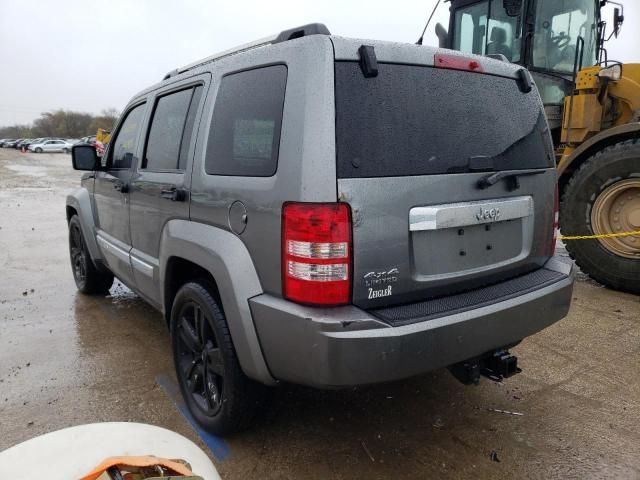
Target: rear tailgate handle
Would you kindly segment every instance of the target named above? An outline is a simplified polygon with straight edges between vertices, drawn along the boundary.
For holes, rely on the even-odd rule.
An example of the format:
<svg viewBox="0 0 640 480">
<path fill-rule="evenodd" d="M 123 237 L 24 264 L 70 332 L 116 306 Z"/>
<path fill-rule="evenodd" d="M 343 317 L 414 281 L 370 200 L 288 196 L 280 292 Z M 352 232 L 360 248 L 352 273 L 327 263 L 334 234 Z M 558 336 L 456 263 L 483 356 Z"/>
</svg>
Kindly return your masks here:
<svg viewBox="0 0 640 480">
<path fill-rule="evenodd" d="M 494 185 L 503 179 L 509 179 L 509 182 L 507 186 L 510 191 L 516 190 L 520 187 L 519 178 L 521 176 L 526 176 L 544 174 L 547 170 L 533 169 L 528 170 L 508 171 L 502 171 L 490 174 L 480 179 L 477 184 L 478 188 L 485 189 Z"/>
<path fill-rule="evenodd" d="M 429 231 L 456 228 L 500 221 L 513 220 L 531 216 L 534 212 L 532 196 L 520 196 L 489 200 L 465 202 L 411 208 L 409 212 L 409 228 L 411 232 L 422 231 Z"/>
</svg>

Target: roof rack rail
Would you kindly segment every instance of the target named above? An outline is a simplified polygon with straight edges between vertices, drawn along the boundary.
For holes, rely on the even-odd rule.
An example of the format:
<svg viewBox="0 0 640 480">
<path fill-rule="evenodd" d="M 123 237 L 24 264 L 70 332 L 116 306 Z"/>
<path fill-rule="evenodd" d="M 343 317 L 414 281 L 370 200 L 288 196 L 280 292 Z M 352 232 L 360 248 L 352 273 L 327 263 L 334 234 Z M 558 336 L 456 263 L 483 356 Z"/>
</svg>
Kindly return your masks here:
<svg viewBox="0 0 640 480">
<path fill-rule="evenodd" d="M 267 37 L 220 52 L 169 72 L 164 76 L 163 80 L 166 80 L 174 76 L 215 60 L 218 60 L 233 55 L 264 46 L 275 44 L 311 35 L 329 35 L 331 34 L 327 27 L 321 23 L 312 23 L 280 32 L 279 34 Z"/>
<path fill-rule="evenodd" d="M 311 35 L 332 35 L 325 25 L 321 23 L 312 23 L 309 24 L 293 28 L 280 32 L 272 43 L 279 43 Z"/>
</svg>

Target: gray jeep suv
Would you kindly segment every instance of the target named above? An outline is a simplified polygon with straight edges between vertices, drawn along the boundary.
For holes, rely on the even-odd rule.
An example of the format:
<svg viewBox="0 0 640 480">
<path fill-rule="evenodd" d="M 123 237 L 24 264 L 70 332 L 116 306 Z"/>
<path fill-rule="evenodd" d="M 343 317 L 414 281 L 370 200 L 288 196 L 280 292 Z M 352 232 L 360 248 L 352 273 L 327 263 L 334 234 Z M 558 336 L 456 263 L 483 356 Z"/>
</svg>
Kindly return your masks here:
<svg viewBox="0 0 640 480">
<path fill-rule="evenodd" d="M 283 381 L 328 388 L 392 381 L 447 366 L 465 383 L 476 383 L 481 372 L 499 378 L 519 371 L 507 348 L 564 317 L 569 309 L 573 282 L 572 266 L 554 257 L 557 215 L 556 176 L 552 144 L 539 95 L 528 71 L 504 61 L 423 46 L 335 37 L 323 25 L 312 23 L 169 72 L 161 82 L 135 95 L 122 115 L 102 159 L 90 145 L 73 146 L 74 169 L 85 170 L 81 187 L 67 197 L 71 263 L 81 293 L 107 293 L 115 276 L 159 310 L 169 324 L 177 374 L 184 398 L 194 417 L 211 432 L 228 432 L 249 424 L 269 386 Z"/>
</svg>

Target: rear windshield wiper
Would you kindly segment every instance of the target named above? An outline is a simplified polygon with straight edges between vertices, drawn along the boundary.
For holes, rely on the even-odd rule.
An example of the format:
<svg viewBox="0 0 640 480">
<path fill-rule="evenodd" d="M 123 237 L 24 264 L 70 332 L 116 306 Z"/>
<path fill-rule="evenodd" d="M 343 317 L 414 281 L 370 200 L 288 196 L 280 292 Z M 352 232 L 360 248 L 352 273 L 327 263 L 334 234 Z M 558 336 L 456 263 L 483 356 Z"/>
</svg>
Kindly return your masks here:
<svg viewBox="0 0 640 480">
<path fill-rule="evenodd" d="M 508 183 L 507 188 L 511 191 L 516 190 L 520 187 L 519 178 L 517 177 L 542 174 L 547 171 L 543 169 L 524 169 L 526 170 L 508 171 L 502 171 L 490 174 L 480 179 L 477 184 L 478 188 L 485 189 L 494 185 L 503 179 L 508 179 Z"/>
</svg>

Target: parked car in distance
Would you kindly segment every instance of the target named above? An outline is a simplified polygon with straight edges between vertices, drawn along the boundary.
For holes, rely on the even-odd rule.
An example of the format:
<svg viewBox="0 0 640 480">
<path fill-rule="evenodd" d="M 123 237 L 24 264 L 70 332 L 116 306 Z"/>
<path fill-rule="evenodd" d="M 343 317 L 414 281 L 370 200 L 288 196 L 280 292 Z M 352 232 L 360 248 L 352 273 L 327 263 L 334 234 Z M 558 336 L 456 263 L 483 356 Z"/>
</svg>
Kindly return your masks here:
<svg viewBox="0 0 640 480">
<path fill-rule="evenodd" d="M 70 153 L 72 145 L 64 140 L 56 139 L 51 139 L 38 143 L 34 143 L 28 146 L 29 150 L 37 153 L 50 152 L 59 152 Z"/>
<path fill-rule="evenodd" d="M 312 24 L 285 31 L 269 39 L 214 56 L 168 73 L 161 82 L 134 95 L 117 124 L 101 161 L 91 145 L 73 145 L 73 168 L 93 172 L 82 177 L 81 186 L 66 198 L 71 266 L 78 289 L 84 293 L 108 293 L 115 276 L 161 312 L 168 323 L 179 387 L 192 416 L 205 428 L 219 434 L 249 426 L 264 400 L 265 386 L 287 381 L 319 388 L 337 388 L 392 381 L 447 367 L 465 384 L 478 383 L 481 372 L 496 380 L 520 372 L 508 348 L 565 317 L 569 310 L 575 273 L 572 263 L 555 254 L 558 205 L 553 147 L 539 92 L 526 69 L 508 62 L 426 46 L 331 36 L 325 25 Z"/>
<path fill-rule="evenodd" d="M 5 138 L 7 139 L 0 139 L 0 148 L 4 148 L 5 143 L 7 143 L 13 141 L 13 139 Z"/>
<path fill-rule="evenodd" d="M 19 139 L 9 140 L 5 142 L 4 141 L 3 147 L 6 148 L 15 148 L 16 144 L 23 140 L 22 138 Z"/>
<path fill-rule="evenodd" d="M 17 145 L 16 144 L 16 148 L 21 149 L 25 148 L 26 150 L 31 144 L 40 143 L 41 143 L 52 138 L 48 137 L 43 137 L 45 138 L 40 138 L 28 139 L 24 140 Z"/>
<path fill-rule="evenodd" d="M 90 135 L 92 136 L 87 136 L 83 137 L 75 142 L 74 144 L 86 144 L 95 145 L 96 141 L 96 136 L 94 135 Z"/>
</svg>

